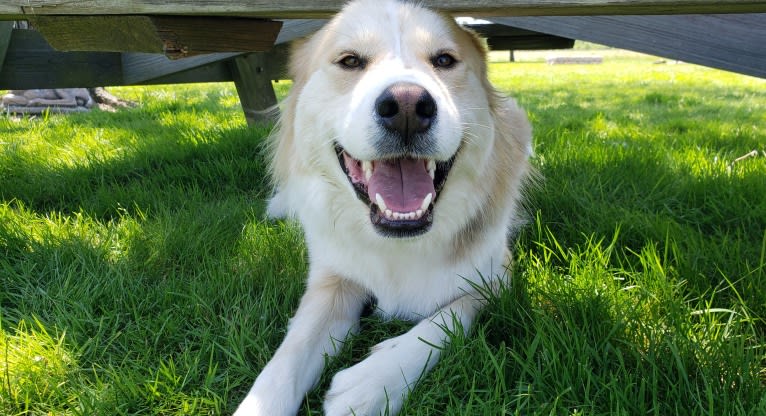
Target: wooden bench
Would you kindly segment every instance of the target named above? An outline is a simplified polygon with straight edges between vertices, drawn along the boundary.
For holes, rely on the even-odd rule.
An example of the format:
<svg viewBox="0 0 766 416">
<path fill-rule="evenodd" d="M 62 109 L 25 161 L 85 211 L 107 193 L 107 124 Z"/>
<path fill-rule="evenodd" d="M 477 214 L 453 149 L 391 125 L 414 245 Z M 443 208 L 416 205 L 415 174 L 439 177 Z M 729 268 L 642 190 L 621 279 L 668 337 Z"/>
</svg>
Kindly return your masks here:
<svg viewBox="0 0 766 416">
<path fill-rule="evenodd" d="M 550 56 L 546 58 L 546 63 L 550 65 L 567 64 L 600 64 L 603 62 L 603 58 L 598 56 Z"/>
<path fill-rule="evenodd" d="M 290 0 L 279 2 L 260 0 L 213 0 L 202 2 L 187 0 L 92 0 L 85 2 L 62 0 L 6 0 L 0 4 L 0 89 L 84 87 L 194 82 L 234 81 L 249 123 L 272 118 L 277 105 L 270 80 L 283 78 L 286 44 L 291 40 L 311 33 L 323 24 L 323 20 L 339 10 L 346 0 Z M 458 16 L 490 18 L 496 24 L 477 29 L 488 35 L 490 46 L 496 49 L 520 49 L 538 47 L 542 43 L 564 47 L 574 39 L 583 39 L 759 76 L 766 77 L 766 14 L 766 0 L 688 0 L 681 2 L 665 0 L 428 0 L 422 2 Z M 13 29 L 11 21 L 28 20 L 38 31 Z M 700 32 L 712 30 L 719 36 L 698 36 Z"/>
</svg>

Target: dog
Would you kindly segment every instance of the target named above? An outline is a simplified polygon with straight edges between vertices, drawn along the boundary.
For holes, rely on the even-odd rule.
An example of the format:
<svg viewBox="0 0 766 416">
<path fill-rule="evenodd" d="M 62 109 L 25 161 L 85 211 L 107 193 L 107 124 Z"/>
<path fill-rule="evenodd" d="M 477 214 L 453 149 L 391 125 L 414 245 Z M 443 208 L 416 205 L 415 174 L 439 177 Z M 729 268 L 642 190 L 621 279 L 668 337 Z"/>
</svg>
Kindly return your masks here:
<svg viewBox="0 0 766 416">
<path fill-rule="evenodd" d="M 511 256 L 508 246 L 509 231 L 519 222 L 523 186 L 530 171 L 531 128 L 523 109 L 493 88 L 487 78 L 486 43 L 448 16 L 411 2 L 398 0 L 359 0 L 349 3 L 319 31 L 293 48 L 289 68 L 293 83 L 271 143 L 274 192 L 267 209 L 270 215 L 294 217 L 302 224 L 309 255 L 307 288 L 282 342 L 238 408 L 235 415 L 295 415 L 306 393 L 317 383 L 327 357 L 337 354 L 348 336 L 358 331 L 360 315 L 371 298 L 379 315 L 413 320 L 414 325 L 408 332 L 377 344 L 363 361 L 335 374 L 324 400 L 324 414 L 331 416 L 397 414 L 413 385 L 436 364 L 450 333 L 467 331 L 486 301 L 481 288 L 498 288 L 507 277 Z"/>
<path fill-rule="evenodd" d="M 19 90 L 12 90 L 2 97 L 2 104 L 6 106 L 14 105 L 23 106 L 49 106 L 72 107 L 82 106 L 88 108 L 92 107 L 94 103 L 88 90 L 84 88 L 66 88 L 64 89 L 41 89 Z"/>
</svg>

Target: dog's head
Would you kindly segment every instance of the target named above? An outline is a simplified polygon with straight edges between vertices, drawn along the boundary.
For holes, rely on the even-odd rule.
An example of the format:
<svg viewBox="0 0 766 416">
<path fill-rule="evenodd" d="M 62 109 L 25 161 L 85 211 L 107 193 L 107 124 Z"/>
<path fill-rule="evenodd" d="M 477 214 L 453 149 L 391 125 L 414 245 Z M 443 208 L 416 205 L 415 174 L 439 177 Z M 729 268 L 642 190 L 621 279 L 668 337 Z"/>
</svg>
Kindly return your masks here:
<svg viewBox="0 0 766 416">
<path fill-rule="evenodd" d="M 321 30 L 294 50 L 290 65 L 294 85 L 286 104 L 276 153 L 275 172 L 278 187 L 292 175 L 312 174 L 344 183 L 344 204 L 359 206 L 359 200 L 369 212 L 369 220 L 378 234 L 396 237 L 415 236 L 429 231 L 439 204 L 449 204 L 442 195 L 458 159 L 469 168 L 467 175 L 479 177 L 488 161 L 495 129 L 491 107 L 498 98 L 486 79 L 485 46 L 473 33 L 463 29 L 452 18 L 404 1 L 359 0 L 350 4 Z"/>
</svg>

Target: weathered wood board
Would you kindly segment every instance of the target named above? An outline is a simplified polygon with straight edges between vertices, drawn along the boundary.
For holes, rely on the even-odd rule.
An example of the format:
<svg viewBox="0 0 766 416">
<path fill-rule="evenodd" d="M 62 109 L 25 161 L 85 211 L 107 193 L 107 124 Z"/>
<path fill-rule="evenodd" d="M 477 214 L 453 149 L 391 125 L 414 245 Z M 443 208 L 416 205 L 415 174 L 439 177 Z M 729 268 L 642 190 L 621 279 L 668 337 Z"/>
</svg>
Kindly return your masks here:
<svg viewBox="0 0 766 416">
<path fill-rule="evenodd" d="M 0 19 L 20 20 L 29 15 L 197 15 L 253 16 L 272 18 L 313 18 L 326 17 L 338 11 L 347 0 L 296 0 L 284 1 L 262 0 L 170 0 L 166 1 L 146 0 L 5 0 L 0 5 Z M 423 4 L 441 9 L 461 16 L 500 16 L 654 14 L 727 13 L 766 12 L 766 0 L 546 0 L 424 0 Z"/>
<path fill-rule="evenodd" d="M 472 24 L 466 26 L 478 33 L 487 40 L 489 48 L 493 50 L 529 50 L 552 49 L 568 49 L 573 47 L 574 43 L 573 39 L 566 38 L 535 31 L 528 30 L 500 24 Z"/>
<path fill-rule="evenodd" d="M 34 28 L 42 33 L 54 49 L 61 51 L 107 51 L 161 53 L 173 59 L 218 52 L 249 52 L 269 50 L 273 46 L 283 22 L 249 18 L 178 16 L 32 16 L 30 20 Z"/>
<path fill-rule="evenodd" d="M 13 22 L 0 22 L 0 70 L 2 70 L 7 50 L 11 40 L 11 35 L 13 28 Z"/>
<path fill-rule="evenodd" d="M 170 83 L 209 82 L 233 81 L 227 61 L 243 54 L 239 53 L 214 53 L 175 60 L 171 60 L 161 54 L 104 52 L 60 52 L 53 49 L 38 31 L 31 30 L 9 30 L 7 65 L 0 68 L 0 89 L 61 88 Z M 287 53 L 287 42 L 311 33 L 320 27 L 325 21 L 297 20 L 284 22 L 283 28 L 276 40 L 277 45 L 266 53 L 267 61 L 264 68 L 269 79 L 284 79 Z"/>
<path fill-rule="evenodd" d="M 32 30 L 16 29 L 11 32 L 10 41 L 3 66 L 0 70 L 0 89 L 64 88 L 75 87 L 88 87 L 120 85 L 122 80 L 121 54 L 116 52 L 58 52 L 52 49 L 39 33 Z"/>
<path fill-rule="evenodd" d="M 745 14 L 741 15 L 686 15 L 664 16 L 596 16 L 562 17 L 551 16 L 530 18 L 526 17 L 493 18 L 493 22 L 588 41 L 731 71 L 766 78 L 766 14 Z"/>
</svg>

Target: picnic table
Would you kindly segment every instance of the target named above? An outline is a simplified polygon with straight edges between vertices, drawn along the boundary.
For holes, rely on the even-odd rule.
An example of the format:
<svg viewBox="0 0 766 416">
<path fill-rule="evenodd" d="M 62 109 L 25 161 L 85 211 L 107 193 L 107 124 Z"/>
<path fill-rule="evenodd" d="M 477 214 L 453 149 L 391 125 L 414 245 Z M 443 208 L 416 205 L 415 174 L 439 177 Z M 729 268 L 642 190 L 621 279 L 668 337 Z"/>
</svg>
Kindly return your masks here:
<svg viewBox="0 0 766 416">
<path fill-rule="evenodd" d="M 289 0 L 281 2 L 258 0 L 171 0 L 163 2 L 152 0 L 6 0 L 0 4 L 0 89 L 54 88 L 234 81 L 249 123 L 273 117 L 277 107 L 271 81 L 284 78 L 287 44 L 316 30 L 344 4 L 345 0 Z M 424 4 L 435 7 L 457 16 L 471 16 L 490 20 L 494 25 L 474 26 L 488 37 L 491 47 L 513 49 L 571 47 L 571 39 L 580 39 L 766 78 L 766 0 L 448 0 L 444 1 L 426 0 Z M 13 21 L 28 21 L 36 30 L 15 29 Z"/>
</svg>

